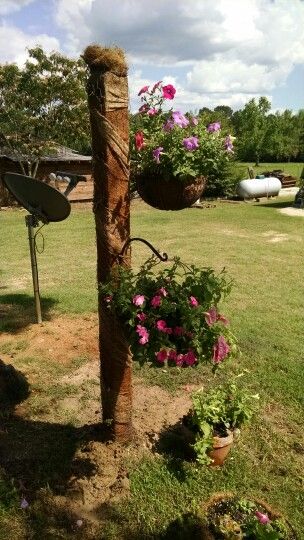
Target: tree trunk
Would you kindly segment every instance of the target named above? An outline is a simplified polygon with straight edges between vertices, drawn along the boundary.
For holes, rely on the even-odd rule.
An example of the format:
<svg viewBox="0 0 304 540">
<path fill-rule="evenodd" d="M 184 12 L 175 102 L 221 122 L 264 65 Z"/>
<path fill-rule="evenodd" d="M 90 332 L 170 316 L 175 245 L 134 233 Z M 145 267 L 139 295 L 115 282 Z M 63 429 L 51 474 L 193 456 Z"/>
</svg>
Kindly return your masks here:
<svg viewBox="0 0 304 540">
<path fill-rule="evenodd" d="M 106 49 L 96 46 L 88 46 L 84 53 L 84 58 L 90 68 L 90 76 L 87 84 L 92 140 L 93 171 L 94 183 L 94 199 L 93 206 L 95 217 L 97 252 L 97 277 L 98 283 L 106 282 L 115 266 L 121 264 L 130 266 L 130 251 L 129 249 L 123 259 L 119 256 L 124 245 L 130 236 L 129 157 L 129 126 L 127 68 L 125 62 L 123 52 L 117 49 Z M 98 294 L 99 324 L 99 347 L 100 351 L 102 418 L 104 423 L 110 424 L 115 440 L 128 441 L 132 438 L 132 412 L 131 355 L 122 324 L 111 313 L 100 294 Z M 117 65 L 117 53 L 120 61 Z M 112 56 L 113 52 L 115 57 L 114 63 Z"/>
</svg>

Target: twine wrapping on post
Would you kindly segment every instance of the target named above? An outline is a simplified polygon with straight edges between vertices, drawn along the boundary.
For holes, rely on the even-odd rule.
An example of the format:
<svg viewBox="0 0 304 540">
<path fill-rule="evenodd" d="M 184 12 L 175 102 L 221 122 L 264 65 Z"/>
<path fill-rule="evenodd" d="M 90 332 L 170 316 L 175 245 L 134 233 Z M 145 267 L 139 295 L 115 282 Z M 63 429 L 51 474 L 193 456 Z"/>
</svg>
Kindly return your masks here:
<svg viewBox="0 0 304 540">
<path fill-rule="evenodd" d="M 119 49 L 110 49 L 92 45 L 85 50 L 83 56 L 90 69 L 90 74 L 87 86 L 92 138 L 92 146 L 94 189 L 94 199 L 93 208 L 95 216 L 97 252 L 97 283 L 105 282 L 117 264 L 130 265 L 130 248 L 123 258 L 118 257 L 130 235 L 129 161 L 129 125 L 127 69 L 123 52 Z M 103 422 L 110 423 L 115 440 L 128 441 L 132 438 L 132 420 L 131 353 L 120 321 L 111 312 L 99 294 L 99 333 L 102 411 Z"/>
</svg>

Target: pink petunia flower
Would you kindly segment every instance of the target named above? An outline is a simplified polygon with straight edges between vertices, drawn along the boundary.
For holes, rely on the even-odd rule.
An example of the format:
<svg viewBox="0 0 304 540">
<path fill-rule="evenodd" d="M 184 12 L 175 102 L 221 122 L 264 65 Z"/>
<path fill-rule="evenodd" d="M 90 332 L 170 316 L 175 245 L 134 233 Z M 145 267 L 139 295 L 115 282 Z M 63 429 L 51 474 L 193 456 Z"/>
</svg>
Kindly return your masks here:
<svg viewBox="0 0 304 540">
<path fill-rule="evenodd" d="M 191 120 L 192 125 L 196 126 L 196 124 L 197 126 L 199 122 L 197 118 L 196 117 L 192 117 Z"/>
<path fill-rule="evenodd" d="M 139 342 L 141 345 L 145 345 L 149 340 L 149 333 L 147 329 L 143 326 L 141 325 L 137 325 L 136 327 L 136 331 L 140 337 Z"/>
<path fill-rule="evenodd" d="M 162 82 L 163 81 L 160 81 L 156 82 L 152 88 L 151 93 L 153 94 L 158 87 L 159 89 L 159 87 Z"/>
<path fill-rule="evenodd" d="M 167 328 L 167 324 L 165 320 L 158 320 L 156 323 L 156 327 L 159 331 L 164 332 L 165 332 Z"/>
<path fill-rule="evenodd" d="M 213 347 L 213 358 L 212 358 L 214 363 L 217 364 L 221 362 L 226 358 L 230 351 L 230 347 L 228 343 L 226 341 L 224 337 L 225 336 L 220 335 L 216 343 Z"/>
<path fill-rule="evenodd" d="M 144 137 L 143 132 L 140 131 L 135 134 L 135 144 L 137 151 L 140 151 L 144 146 Z"/>
<path fill-rule="evenodd" d="M 146 104 L 141 105 L 140 109 L 139 107 L 139 112 L 147 112 L 145 111 L 149 110 L 149 105 L 145 103 Z"/>
<path fill-rule="evenodd" d="M 205 319 L 208 326 L 211 326 L 218 321 L 224 322 L 222 323 L 226 325 L 229 324 L 228 321 L 225 316 L 222 315 L 218 313 L 216 308 L 214 306 L 210 308 L 208 312 L 205 313 Z"/>
<path fill-rule="evenodd" d="M 151 303 L 152 307 L 154 307 L 155 308 L 160 306 L 161 304 L 161 300 L 162 302 L 161 296 L 157 295 L 156 295 L 152 298 Z"/>
<path fill-rule="evenodd" d="M 255 514 L 256 517 L 261 524 L 266 524 L 270 522 L 270 520 L 267 514 L 262 513 L 258 511 L 256 511 Z"/>
<path fill-rule="evenodd" d="M 156 108 L 152 108 L 148 110 L 147 113 L 149 116 L 153 116 L 158 114 L 158 110 Z"/>
<path fill-rule="evenodd" d="M 210 133 L 219 131 L 221 128 L 221 123 L 219 122 L 213 122 L 215 123 L 210 123 L 207 128 L 207 131 Z"/>
<path fill-rule="evenodd" d="M 168 354 L 166 349 L 161 349 L 159 352 L 155 353 L 155 354 L 157 361 L 162 363 L 166 361 L 168 357 Z"/>
<path fill-rule="evenodd" d="M 171 349 L 168 354 L 168 360 L 171 360 L 176 362 L 177 354 L 177 352 L 173 349 Z"/>
<path fill-rule="evenodd" d="M 184 356 L 184 360 L 185 364 L 189 366 L 193 366 L 197 361 L 197 359 L 195 355 L 192 350 L 189 350 Z"/>
<path fill-rule="evenodd" d="M 184 355 L 182 354 L 178 354 L 176 357 L 176 365 L 180 367 L 183 365 L 184 359 Z"/>
<path fill-rule="evenodd" d="M 190 297 L 189 301 L 191 306 L 194 307 L 195 307 L 199 306 L 199 302 L 198 301 L 194 296 L 190 296 Z"/>
<path fill-rule="evenodd" d="M 208 326 L 212 326 L 217 320 L 217 315 L 218 317 L 217 311 L 215 307 L 211 307 L 208 312 L 205 313 L 205 319 Z"/>
<path fill-rule="evenodd" d="M 162 288 L 158 289 L 157 293 L 160 295 L 163 295 L 161 296 L 166 297 L 168 294 L 165 288 L 164 287 L 160 287 Z"/>
<path fill-rule="evenodd" d="M 142 95 L 142 94 L 147 92 L 149 88 L 149 86 L 145 86 L 143 87 L 142 87 L 138 93 L 138 96 Z"/>
<path fill-rule="evenodd" d="M 160 162 L 160 156 L 163 152 L 163 147 L 158 147 L 154 149 L 152 153 L 153 154 L 153 158 L 156 162 L 158 165 Z"/>
<path fill-rule="evenodd" d="M 169 84 L 165 86 L 164 85 L 162 89 L 163 95 L 164 98 L 167 99 L 171 100 L 175 98 L 174 97 L 176 92 L 176 90 L 173 85 Z"/>
<path fill-rule="evenodd" d="M 145 301 L 145 296 L 143 295 L 138 294 L 133 297 L 132 301 L 135 306 L 142 306 Z"/>
<path fill-rule="evenodd" d="M 141 312 L 142 313 L 138 313 L 136 316 L 139 320 L 140 322 L 144 322 L 146 320 L 147 316 L 146 314 Z"/>
<path fill-rule="evenodd" d="M 179 326 L 178 326 L 174 328 L 173 329 L 173 334 L 176 336 L 182 336 L 184 333 L 184 328 Z"/>
</svg>

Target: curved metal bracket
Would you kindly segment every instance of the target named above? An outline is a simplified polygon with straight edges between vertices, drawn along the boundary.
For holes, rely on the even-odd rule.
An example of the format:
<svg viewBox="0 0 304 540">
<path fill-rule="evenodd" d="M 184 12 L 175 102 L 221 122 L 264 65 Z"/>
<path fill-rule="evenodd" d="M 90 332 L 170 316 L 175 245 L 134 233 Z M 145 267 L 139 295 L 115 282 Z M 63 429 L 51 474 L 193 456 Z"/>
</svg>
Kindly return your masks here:
<svg viewBox="0 0 304 540">
<path fill-rule="evenodd" d="M 143 243 L 148 246 L 151 250 L 162 262 L 166 262 L 168 260 L 168 256 L 166 252 L 162 253 L 158 252 L 150 242 L 146 240 L 139 237 L 135 237 L 128 239 L 124 245 L 121 251 L 120 256 L 123 256 L 128 246 L 134 241 L 139 241 Z"/>
</svg>

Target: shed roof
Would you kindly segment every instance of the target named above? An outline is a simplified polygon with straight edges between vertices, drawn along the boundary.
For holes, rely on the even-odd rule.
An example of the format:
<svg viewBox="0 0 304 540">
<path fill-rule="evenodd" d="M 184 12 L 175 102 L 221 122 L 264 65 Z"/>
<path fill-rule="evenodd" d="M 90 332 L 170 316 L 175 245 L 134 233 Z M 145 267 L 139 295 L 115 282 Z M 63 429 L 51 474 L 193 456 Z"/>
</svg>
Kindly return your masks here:
<svg viewBox="0 0 304 540">
<path fill-rule="evenodd" d="M 60 161 L 64 162 L 71 161 L 91 161 L 93 157 L 80 154 L 76 151 L 58 144 L 57 153 L 46 155 L 40 157 L 40 162 Z M 20 157 L 9 153 L 5 151 L 6 149 L 0 147 L 0 158 L 6 158 L 10 160 L 15 162 L 20 161 Z M 26 159 L 24 157 L 24 162 Z"/>
</svg>

